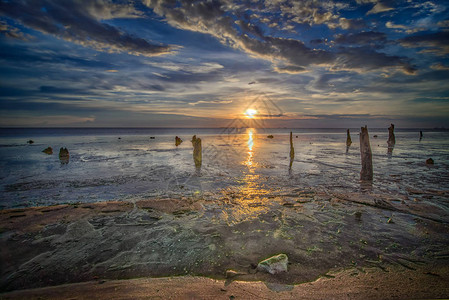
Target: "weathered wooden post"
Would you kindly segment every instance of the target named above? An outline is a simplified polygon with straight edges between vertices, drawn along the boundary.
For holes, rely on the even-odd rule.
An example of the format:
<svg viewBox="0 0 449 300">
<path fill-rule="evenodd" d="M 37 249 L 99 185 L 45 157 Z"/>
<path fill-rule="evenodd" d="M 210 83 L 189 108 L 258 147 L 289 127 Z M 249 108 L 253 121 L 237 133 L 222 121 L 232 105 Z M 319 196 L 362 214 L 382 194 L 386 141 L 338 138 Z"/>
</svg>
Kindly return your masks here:
<svg viewBox="0 0 449 300">
<path fill-rule="evenodd" d="M 61 164 L 68 164 L 69 162 L 69 152 L 67 148 L 62 148 L 61 146 L 59 153 L 59 157 Z"/>
<path fill-rule="evenodd" d="M 372 181 L 373 179 L 372 153 L 369 140 L 369 136 L 367 126 L 363 127 L 361 127 L 360 140 L 360 144 L 361 160 L 362 168 L 360 174 L 360 179 L 363 181 Z"/>
<path fill-rule="evenodd" d="M 202 162 L 202 150 L 201 139 L 196 137 L 196 135 L 194 135 L 191 140 L 193 147 L 193 157 L 195 165 L 195 166 L 197 169 L 201 168 Z"/>
<path fill-rule="evenodd" d="M 348 128 L 347 130 L 347 134 L 346 145 L 348 149 L 351 145 L 352 143 L 352 142 L 350 134 L 350 130 Z"/>
<path fill-rule="evenodd" d="M 177 147 L 183 142 L 182 139 L 177 136 L 175 138 L 175 146 Z"/>
<path fill-rule="evenodd" d="M 392 153 L 393 149 L 395 145 L 394 125 L 395 124 L 390 124 L 392 125 L 388 128 L 389 133 L 389 137 L 387 142 L 388 146 L 388 153 Z"/>
<path fill-rule="evenodd" d="M 290 159 L 289 170 L 291 170 L 294 159 L 295 154 L 294 149 L 293 143 L 292 140 L 292 132 L 290 132 Z"/>
</svg>

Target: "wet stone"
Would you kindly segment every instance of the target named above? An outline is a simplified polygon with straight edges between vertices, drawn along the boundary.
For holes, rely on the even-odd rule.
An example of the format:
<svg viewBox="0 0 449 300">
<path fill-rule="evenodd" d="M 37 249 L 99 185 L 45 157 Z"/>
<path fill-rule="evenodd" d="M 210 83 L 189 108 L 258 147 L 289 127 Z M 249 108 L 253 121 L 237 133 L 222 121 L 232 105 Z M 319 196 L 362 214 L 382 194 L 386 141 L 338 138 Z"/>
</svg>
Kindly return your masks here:
<svg viewBox="0 0 449 300">
<path fill-rule="evenodd" d="M 271 274 L 277 274 L 283 272 L 287 272 L 288 256 L 285 254 L 279 254 L 274 256 L 273 256 L 262 261 L 258 263 L 257 269 L 261 271 L 265 271 Z"/>
</svg>

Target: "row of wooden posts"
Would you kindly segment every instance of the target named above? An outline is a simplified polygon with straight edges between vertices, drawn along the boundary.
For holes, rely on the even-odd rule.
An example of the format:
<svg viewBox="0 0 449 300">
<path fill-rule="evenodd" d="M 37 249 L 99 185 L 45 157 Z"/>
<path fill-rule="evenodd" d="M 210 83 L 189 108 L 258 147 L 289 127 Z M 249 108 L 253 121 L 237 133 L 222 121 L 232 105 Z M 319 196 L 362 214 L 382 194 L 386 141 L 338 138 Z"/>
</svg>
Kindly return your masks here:
<svg viewBox="0 0 449 300">
<path fill-rule="evenodd" d="M 366 125 L 365 127 L 361 127 L 360 138 L 361 167 L 360 178 L 363 181 L 373 181 L 373 176 L 372 153 L 369 138 L 368 129 Z M 191 141 L 193 146 L 193 157 L 195 165 L 197 169 L 201 168 L 202 162 L 202 150 L 201 139 L 196 137 L 194 134 Z M 388 152 L 391 153 L 395 145 L 394 124 L 390 124 L 392 125 L 388 128 L 389 132 L 389 137 L 387 142 L 388 146 Z M 292 132 L 290 132 L 290 159 L 289 170 L 291 170 L 295 155 L 292 137 Z M 347 134 L 346 145 L 348 149 L 352 143 L 349 129 L 347 129 Z M 175 138 L 175 145 L 178 146 L 183 142 L 177 135 Z M 420 132 L 420 139 L 422 136 L 422 132 Z"/>
</svg>

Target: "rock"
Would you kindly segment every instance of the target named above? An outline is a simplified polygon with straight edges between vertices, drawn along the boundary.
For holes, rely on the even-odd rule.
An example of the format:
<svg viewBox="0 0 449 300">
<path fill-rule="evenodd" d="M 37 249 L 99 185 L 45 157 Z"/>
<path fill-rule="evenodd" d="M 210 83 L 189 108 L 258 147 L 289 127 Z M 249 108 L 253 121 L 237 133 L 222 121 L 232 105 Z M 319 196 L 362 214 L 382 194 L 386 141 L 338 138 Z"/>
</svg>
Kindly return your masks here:
<svg viewBox="0 0 449 300">
<path fill-rule="evenodd" d="M 373 138 L 378 138 L 378 135 L 374 135 Z"/>
<path fill-rule="evenodd" d="M 175 138 L 175 146 L 177 147 L 178 146 L 183 142 L 182 139 L 177 136 Z"/>
<path fill-rule="evenodd" d="M 278 254 L 278 255 L 268 258 L 260 262 L 259 263 L 257 267 L 258 270 L 265 271 L 271 274 L 277 274 L 283 272 L 287 272 L 288 256 L 285 254 Z"/>
<path fill-rule="evenodd" d="M 351 130 L 347 129 L 347 134 L 346 145 L 348 149 L 351 145 L 352 143 L 352 141 L 350 135 L 350 131 Z"/>
<path fill-rule="evenodd" d="M 35 142 L 32 140 L 28 140 L 27 143 L 29 144 L 33 144 Z"/>
<path fill-rule="evenodd" d="M 431 158 L 430 158 L 426 160 L 426 164 L 431 165 L 435 164 L 434 163 L 434 160 Z"/>
<path fill-rule="evenodd" d="M 202 150 L 201 139 L 196 137 L 196 135 L 194 135 L 191 141 L 194 148 L 193 151 L 193 157 L 195 165 L 195 166 L 197 169 L 201 168 L 202 162 Z"/>
<path fill-rule="evenodd" d="M 369 136 L 367 126 L 363 127 L 361 127 L 360 139 L 360 143 L 361 161 L 362 167 L 360 175 L 360 179 L 364 181 L 372 181 L 373 179 L 372 153 L 369 140 Z"/>
<path fill-rule="evenodd" d="M 226 279 L 234 278 L 235 277 L 239 275 L 244 275 L 246 274 L 242 272 L 238 272 L 234 270 L 226 270 Z"/>
<path fill-rule="evenodd" d="M 48 147 L 41 152 L 43 152 L 49 155 L 53 154 L 53 151 L 51 147 Z"/>
<path fill-rule="evenodd" d="M 67 148 L 62 148 L 61 146 L 59 153 L 59 158 L 61 163 L 63 164 L 67 164 L 69 161 L 69 152 Z"/>
<path fill-rule="evenodd" d="M 268 135 L 267 138 L 273 139 L 275 137 L 272 135 Z"/>
</svg>

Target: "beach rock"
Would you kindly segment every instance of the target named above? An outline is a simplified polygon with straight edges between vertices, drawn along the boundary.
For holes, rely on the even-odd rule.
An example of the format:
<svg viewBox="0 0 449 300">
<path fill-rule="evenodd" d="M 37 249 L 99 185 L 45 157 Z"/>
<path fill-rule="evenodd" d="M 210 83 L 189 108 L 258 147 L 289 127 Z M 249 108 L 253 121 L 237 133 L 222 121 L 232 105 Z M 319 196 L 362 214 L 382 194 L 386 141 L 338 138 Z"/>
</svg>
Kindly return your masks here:
<svg viewBox="0 0 449 300">
<path fill-rule="evenodd" d="M 193 150 L 193 157 L 195 165 L 195 166 L 197 169 L 201 168 L 202 162 L 202 150 L 201 139 L 196 137 L 196 135 L 194 135 L 191 141 L 194 149 Z"/>
<path fill-rule="evenodd" d="M 29 144 L 33 144 L 35 142 L 32 140 L 28 140 L 27 143 Z"/>
<path fill-rule="evenodd" d="M 183 142 L 182 139 L 177 136 L 175 138 L 175 146 L 177 147 L 178 146 Z"/>
<path fill-rule="evenodd" d="M 43 152 L 49 155 L 53 154 L 53 151 L 51 147 L 48 147 L 41 152 Z"/>
<path fill-rule="evenodd" d="M 426 164 L 431 165 L 435 164 L 434 163 L 434 160 L 431 158 L 430 158 L 426 160 Z"/>
<path fill-rule="evenodd" d="M 273 139 L 275 137 L 272 135 L 268 135 L 267 138 Z"/>
<path fill-rule="evenodd" d="M 69 161 L 69 152 L 67 148 L 62 148 L 61 146 L 59 153 L 59 158 L 61 163 L 63 164 L 67 164 Z"/>
<path fill-rule="evenodd" d="M 391 153 L 395 145 L 394 125 L 395 124 L 390 124 L 392 125 L 388 128 L 389 133 L 389 137 L 387 142 L 388 146 L 388 151 Z"/>
<path fill-rule="evenodd" d="M 361 160 L 362 168 L 360 174 L 360 179 L 364 181 L 372 181 L 373 179 L 372 153 L 369 140 L 369 136 L 367 126 L 363 127 L 361 127 L 360 140 L 360 144 Z"/>
<path fill-rule="evenodd" d="M 346 146 L 349 148 L 351 146 L 352 142 L 350 135 L 350 131 L 351 130 L 347 129 L 347 133 Z"/>
<path fill-rule="evenodd" d="M 229 279 L 234 278 L 239 275 L 244 275 L 246 274 L 242 272 L 238 272 L 234 270 L 226 270 L 226 279 Z"/>
<path fill-rule="evenodd" d="M 280 254 L 273 256 L 264 260 L 260 262 L 259 263 L 257 267 L 258 270 L 265 271 L 271 274 L 277 274 L 283 272 L 287 272 L 288 256 L 285 254 Z"/>
</svg>

